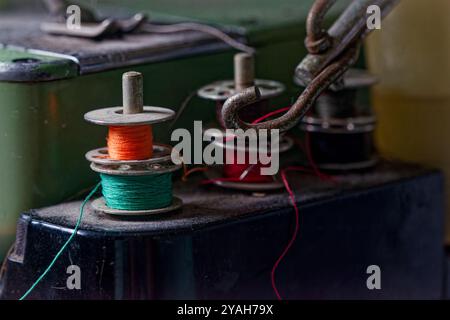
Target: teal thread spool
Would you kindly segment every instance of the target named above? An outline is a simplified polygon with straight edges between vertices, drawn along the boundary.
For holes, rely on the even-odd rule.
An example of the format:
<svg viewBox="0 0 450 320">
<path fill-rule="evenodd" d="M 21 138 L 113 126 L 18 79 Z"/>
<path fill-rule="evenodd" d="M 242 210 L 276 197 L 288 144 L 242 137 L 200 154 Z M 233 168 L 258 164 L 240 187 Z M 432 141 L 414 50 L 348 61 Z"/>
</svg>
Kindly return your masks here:
<svg viewBox="0 0 450 320">
<path fill-rule="evenodd" d="M 116 176 L 104 174 L 100 174 L 102 182 L 102 192 L 108 207 L 112 209 L 131 211 L 150 210 L 160 209 L 171 205 L 173 200 L 172 185 L 172 172 L 148 176 Z"/>
<path fill-rule="evenodd" d="M 88 153 L 87 157 L 91 162 L 91 169 L 100 174 L 102 185 L 102 189 L 103 197 L 95 200 L 92 205 L 96 211 L 119 216 L 136 216 L 161 214 L 179 209 L 182 205 L 182 201 L 173 196 L 172 181 L 173 172 L 181 167 L 172 163 L 170 154 L 172 149 L 168 146 L 158 145 L 154 145 L 154 154 L 153 158 L 147 160 L 133 161 L 120 161 L 107 159 L 99 156 L 107 152 L 106 148 L 94 150 Z"/>
<path fill-rule="evenodd" d="M 103 197 L 95 200 L 92 204 L 95 211 L 112 215 L 129 216 L 154 215 L 176 210 L 182 206 L 181 200 L 173 196 L 172 185 L 172 174 L 182 166 L 172 163 L 171 153 L 172 147 L 154 143 L 152 158 L 143 160 L 117 160 L 111 159 L 107 148 L 101 148 L 87 152 L 86 157 L 91 163 L 91 169 L 99 173 L 102 181 Z M 143 79 L 142 74 L 135 72 L 128 72 L 123 75 L 123 107 L 115 107 L 96 110 L 90 112 L 85 115 L 85 119 L 92 123 L 105 126 L 133 126 L 152 125 L 173 119 L 176 112 L 166 108 L 143 106 Z M 124 148 L 127 144 L 126 139 L 124 139 Z"/>
</svg>

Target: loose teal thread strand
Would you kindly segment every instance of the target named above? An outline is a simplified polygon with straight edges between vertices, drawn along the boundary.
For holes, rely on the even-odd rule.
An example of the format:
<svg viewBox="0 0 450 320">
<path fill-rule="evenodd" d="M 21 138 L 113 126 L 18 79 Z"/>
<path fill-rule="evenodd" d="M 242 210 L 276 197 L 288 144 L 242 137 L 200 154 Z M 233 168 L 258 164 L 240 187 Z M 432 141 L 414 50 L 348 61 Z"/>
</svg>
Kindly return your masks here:
<svg viewBox="0 0 450 320">
<path fill-rule="evenodd" d="M 164 208 L 171 205 L 173 199 L 172 188 L 172 173 L 165 173 L 148 176 L 114 176 L 105 174 L 101 174 L 103 195 L 105 199 L 107 206 L 112 209 L 131 211 L 148 210 Z"/>
<path fill-rule="evenodd" d="M 61 248 L 52 261 L 46 269 L 30 288 L 19 300 L 25 300 L 28 296 L 36 287 L 43 279 L 49 272 L 57 261 L 68 246 L 76 235 L 81 224 L 82 219 L 84 214 L 84 209 L 86 205 L 94 195 L 98 191 L 101 186 L 99 182 L 85 199 L 80 208 L 80 213 L 75 227 L 73 232 L 69 238 Z"/>
</svg>

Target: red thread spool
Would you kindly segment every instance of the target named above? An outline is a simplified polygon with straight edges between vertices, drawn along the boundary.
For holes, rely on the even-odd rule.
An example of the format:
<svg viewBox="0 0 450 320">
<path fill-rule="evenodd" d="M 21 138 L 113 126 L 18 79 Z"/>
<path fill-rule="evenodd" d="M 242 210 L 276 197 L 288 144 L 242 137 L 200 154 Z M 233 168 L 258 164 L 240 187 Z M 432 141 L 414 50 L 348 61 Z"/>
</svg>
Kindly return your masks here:
<svg viewBox="0 0 450 320">
<path fill-rule="evenodd" d="M 114 160 L 143 160 L 152 158 L 153 154 L 153 136 L 152 127 L 149 125 L 144 125 L 140 126 L 110 126 L 107 140 L 109 157 Z"/>
<path fill-rule="evenodd" d="M 236 158 L 232 156 L 227 154 L 226 157 L 229 161 L 225 161 L 225 165 L 223 167 L 223 171 L 224 177 L 228 180 L 245 182 L 250 183 L 266 183 L 274 181 L 272 176 L 270 176 L 261 174 L 261 168 L 265 167 L 260 163 L 253 164 L 249 164 L 249 154 L 247 151 L 246 156 L 246 164 L 237 164 Z M 269 113 L 253 121 L 252 123 L 255 124 L 259 123 L 277 114 L 287 112 L 291 107 L 287 107 Z"/>
<path fill-rule="evenodd" d="M 265 166 L 258 162 L 255 164 L 250 164 L 250 156 L 248 152 L 246 152 L 245 164 L 237 164 L 237 160 L 235 156 L 226 154 L 226 159 L 225 163 L 223 167 L 223 174 L 225 178 L 234 181 L 252 183 L 265 183 L 274 181 L 272 176 L 270 176 L 261 174 L 261 169 Z"/>
</svg>

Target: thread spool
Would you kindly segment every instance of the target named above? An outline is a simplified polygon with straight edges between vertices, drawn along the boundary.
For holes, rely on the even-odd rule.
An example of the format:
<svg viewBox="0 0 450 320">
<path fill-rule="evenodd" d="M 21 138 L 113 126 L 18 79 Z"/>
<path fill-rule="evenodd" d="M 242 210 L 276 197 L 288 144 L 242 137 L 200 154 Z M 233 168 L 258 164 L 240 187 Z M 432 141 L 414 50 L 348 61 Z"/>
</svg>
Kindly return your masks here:
<svg viewBox="0 0 450 320">
<path fill-rule="evenodd" d="M 356 99 L 358 91 L 369 87 L 376 83 L 377 79 L 363 70 L 351 69 L 344 76 L 339 90 L 328 90 L 318 98 L 310 113 L 300 121 L 300 129 L 308 134 L 311 155 L 318 167 L 323 170 L 336 171 L 346 171 L 367 169 L 376 165 L 378 161 L 374 145 L 373 136 L 377 120 L 371 111 L 363 113 L 357 108 Z"/>
<path fill-rule="evenodd" d="M 244 191 L 261 192 L 281 189 L 285 186 L 278 175 L 262 175 L 261 170 L 265 166 L 257 159 L 256 163 L 250 161 L 250 152 L 254 155 L 258 155 L 258 148 L 254 149 L 257 144 L 252 144 L 252 140 L 248 140 L 244 146 L 237 146 L 229 142 L 237 137 L 228 135 L 223 132 L 219 135 L 215 132 L 206 130 L 204 135 L 218 147 L 223 149 L 224 159 L 224 164 L 220 166 L 211 167 L 205 174 L 211 183 L 221 187 Z M 286 152 L 292 148 L 294 144 L 293 140 L 288 137 L 281 137 L 279 144 L 279 154 Z M 243 164 L 239 164 L 236 156 L 238 152 L 245 152 L 245 160 Z"/>
<path fill-rule="evenodd" d="M 272 178 L 274 177 L 261 174 L 261 170 L 264 166 L 260 163 L 252 164 L 247 163 L 243 164 L 238 164 L 224 164 L 223 170 L 223 174 L 225 178 L 235 182 L 252 183 L 269 183 L 275 180 Z"/>
<path fill-rule="evenodd" d="M 181 200 L 173 196 L 171 180 L 173 172 L 179 169 L 179 166 L 175 166 L 169 161 L 164 162 L 159 158 L 154 158 L 154 163 L 148 162 L 147 164 L 131 165 L 126 164 L 122 161 L 114 165 L 108 164 L 108 165 L 91 162 L 91 170 L 99 173 L 102 180 L 103 197 L 95 200 L 92 204 L 95 210 L 112 215 L 125 216 L 140 216 L 161 214 L 179 209 L 182 205 Z"/>
<path fill-rule="evenodd" d="M 108 144 L 108 154 L 111 159 L 116 160 L 143 160 L 151 158 L 153 154 L 153 135 L 152 126 L 146 125 L 141 126 L 113 126 L 109 127 L 107 142 Z"/>
<path fill-rule="evenodd" d="M 170 173 L 156 175 L 139 177 L 129 176 L 117 176 L 104 174 L 100 174 L 102 182 L 103 194 L 105 199 L 106 205 L 110 208 L 118 210 L 134 211 L 143 210 L 151 210 L 158 209 L 170 206 L 172 202 L 172 174 Z"/>
<path fill-rule="evenodd" d="M 216 105 L 216 117 L 219 124 L 224 128 L 225 127 L 222 117 L 222 108 L 225 101 L 234 95 L 252 86 L 258 86 L 261 93 L 261 100 L 254 105 L 246 107 L 239 116 L 245 121 L 250 122 L 266 114 L 268 107 L 268 100 L 280 96 L 285 90 L 284 85 L 276 81 L 260 79 L 255 78 L 255 65 L 254 56 L 246 53 L 239 53 L 234 56 L 234 80 L 226 80 L 218 81 L 200 88 L 197 92 L 198 96 L 204 99 L 214 101 Z M 219 168 L 213 168 L 206 172 L 207 177 L 215 184 L 223 187 L 241 190 L 256 191 L 263 191 L 283 188 L 283 183 L 276 177 L 260 175 L 261 164 L 237 164 L 230 163 L 229 159 L 225 159 L 224 165 Z M 285 137 L 280 147 L 281 153 L 283 148 L 290 149 L 294 143 Z M 225 143 L 219 139 L 214 139 L 214 143 L 225 150 L 227 147 Z"/>
<path fill-rule="evenodd" d="M 222 117 L 222 108 L 225 101 L 232 96 L 252 86 L 258 86 L 261 93 L 261 100 L 253 106 L 249 106 L 245 108 L 240 115 L 241 119 L 249 122 L 267 113 L 267 100 L 273 98 L 280 96 L 285 90 L 285 86 L 279 82 L 270 80 L 259 79 L 255 78 L 255 67 L 254 56 L 246 53 L 239 53 L 234 56 L 234 80 L 223 80 L 212 83 L 201 88 L 197 91 L 197 95 L 203 99 L 214 101 L 216 108 L 216 117 L 219 124 L 224 128 L 225 126 Z"/>
<path fill-rule="evenodd" d="M 176 210 L 182 206 L 181 200 L 173 196 L 172 189 L 172 173 L 181 167 L 172 163 L 171 156 L 171 147 L 154 143 L 152 125 L 174 119 L 175 113 L 171 110 L 166 108 L 147 106 L 143 106 L 143 75 L 134 71 L 123 74 L 122 86 L 123 90 L 123 106 L 95 110 L 85 114 L 85 118 L 88 122 L 109 127 L 107 142 L 108 147 L 96 149 L 88 152 L 85 157 L 91 162 L 91 169 L 100 174 L 102 183 L 103 197 L 95 200 L 92 205 L 96 211 L 113 215 L 126 216 L 153 215 Z"/>
</svg>

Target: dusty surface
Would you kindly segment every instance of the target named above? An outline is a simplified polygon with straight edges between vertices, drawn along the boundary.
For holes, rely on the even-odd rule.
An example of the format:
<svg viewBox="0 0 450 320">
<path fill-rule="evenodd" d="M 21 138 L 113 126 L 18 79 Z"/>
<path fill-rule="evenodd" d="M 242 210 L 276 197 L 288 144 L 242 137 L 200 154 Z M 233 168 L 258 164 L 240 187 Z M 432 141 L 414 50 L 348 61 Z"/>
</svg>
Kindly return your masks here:
<svg viewBox="0 0 450 320">
<path fill-rule="evenodd" d="M 129 232 L 146 232 L 155 233 L 173 231 L 191 230 L 222 223 L 227 221 L 269 213 L 278 210 L 291 208 L 287 192 L 283 190 L 269 193 L 262 195 L 224 189 L 214 186 L 200 186 L 199 183 L 204 179 L 200 173 L 188 183 L 175 183 L 175 195 L 181 198 L 184 203 L 183 209 L 173 214 L 158 217 L 134 219 L 126 219 L 114 218 L 94 211 L 87 204 L 81 230 L 89 231 L 126 233 Z M 437 171 L 425 169 L 417 166 L 384 162 L 371 172 L 337 177 L 337 182 L 322 181 L 316 177 L 293 172 L 289 174 L 289 178 L 291 186 L 295 192 L 297 200 L 300 206 L 311 205 L 319 201 L 327 200 L 337 196 L 343 196 L 357 192 L 365 192 L 383 185 L 400 182 L 405 179 L 413 179 L 424 175 L 437 174 Z M 33 210 L 29 214 L 36 220 L 69 227 L 73 227 L 78 216 L 81 202 L 72 202 L 38 210 Z"/>
</svg>

